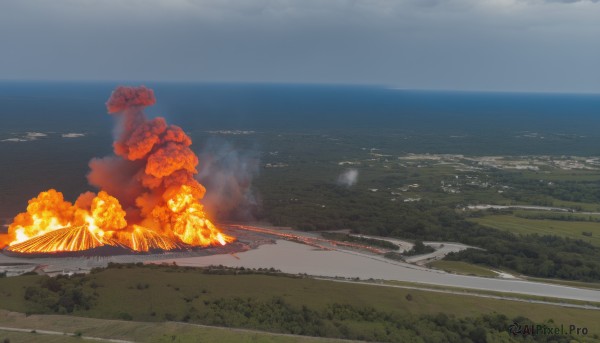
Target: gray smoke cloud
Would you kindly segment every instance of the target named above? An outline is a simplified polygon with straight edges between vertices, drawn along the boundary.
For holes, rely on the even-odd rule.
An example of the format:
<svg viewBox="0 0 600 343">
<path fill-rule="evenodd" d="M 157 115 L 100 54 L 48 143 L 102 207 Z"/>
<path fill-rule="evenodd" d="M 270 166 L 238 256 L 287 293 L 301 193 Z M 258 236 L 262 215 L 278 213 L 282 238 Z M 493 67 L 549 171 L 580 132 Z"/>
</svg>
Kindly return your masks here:
<svg viewBox="0 0 600 343">
<path fill-rule="evenodd" d="M 241 151 L 228 142 L 214 137 L 209 139 L 199 153 L 199 173 L 197 178 L 207 189 L 206 195 L 202 201 L 208 213 L 221 220 L 250 220 L 254 219 L 253 213 L 257 208 L 259 201 L 257 194 L 252 188 L 252 181 L 258 175 L 260 162 L 259 155 L 255 150 Z"/>
<path fill-rule="evenodd" d="M 498 90 L 515 91 L 600 92 L 597 62 L 600 58 L 600 2 L 593 0 L 226 0 L 75 0 L 34 1 L 0 0 L 0 45 L 2 49 L 0 75 L 6 80 L 122 80 L 327 83 L 374 84 L 409 89 Z"/>
<path fill-rule="evenodd" d="M 349 187 L 353 186 L 358 180 L 359 171 L 355 169 L 349 169 L 339 175 L 337 181 L 338 185 Z"/>
</svg>

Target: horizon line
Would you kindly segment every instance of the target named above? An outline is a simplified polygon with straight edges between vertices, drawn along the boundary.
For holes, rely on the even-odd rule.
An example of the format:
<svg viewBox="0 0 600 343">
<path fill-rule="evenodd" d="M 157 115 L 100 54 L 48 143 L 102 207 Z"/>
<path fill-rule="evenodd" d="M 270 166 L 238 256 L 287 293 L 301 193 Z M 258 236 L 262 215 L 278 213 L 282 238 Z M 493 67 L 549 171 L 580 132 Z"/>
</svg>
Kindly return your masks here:
<svg viewBox="0 0 600 343">
<path fill-rule="evenodd" d="M 353 87 L 376 88 L 412 92 L 436 92 L 459 93 L 485 93 L 516 94 L 581 95 L 600 95 L 600 91 L 573 91 L 565 90 L 561 91 L 551 90 L 528 90 L 484 89 L 462 88 L 453 89 L 447 88 L 438 88 L 434 87 L 428 88 L 398 86 L 394 85 L 377 83 L 309 82 L 281 81 L 234 81 L 212 80 L 156 80 L 128 79 L 116 80 L 89 79 L 85 80 L 77 79 L 0 79 L 0 83 L 45 83 L 68 84 L 76 84 L 80 83 L 87 84 L 129 84 L 133 83 L 142 84 L 146 83 L 155 84 L 184 84 L 197 85 L 201 84 L 210 85 L 246 85 L 285 86 L 314 86 L 337 87 Z"/>
</svg>

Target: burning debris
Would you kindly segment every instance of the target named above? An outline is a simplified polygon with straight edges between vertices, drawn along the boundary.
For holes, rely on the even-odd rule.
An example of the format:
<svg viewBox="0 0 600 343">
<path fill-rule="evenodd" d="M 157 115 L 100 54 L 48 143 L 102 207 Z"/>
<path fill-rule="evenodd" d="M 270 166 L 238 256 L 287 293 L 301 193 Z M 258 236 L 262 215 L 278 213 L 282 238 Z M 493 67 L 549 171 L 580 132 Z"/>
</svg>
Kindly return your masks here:
<svg viewBox="0 0 600 343">
<path fill-rule="evenodd" d="M 217 229 L 206 216 L 200 200 L 204 197 L 205 189 L 194 177 L 197 172 L 198 158 L 190 148 L 192 141 L 180 127 L 167 124 L 164 118 L 146 119 L 142 108 L 155 104 L 154 91 L 143 87 L 118 87 L 113 93 L 107 103 L 108 112 L 117 118 L 116 139 L 113 145 L 115 155 L 90 161 L 89 183 L 101 190 L 98 194 L 89 192 L 81 194 L 74 204 L 64 200 L 62 193 L 53 189 L 43 192 L 29 201 L 27 211 L 16 216 L 9 227 L 8 234 L 0 235 L 0 248 L 7 246 L 8 251 L 20 253 L 46 253 L 82 251 L 106 246 L 127 248 L 139 252 L 158 250 L 172 250 L 215 245 L 224 245 L 235 240 Z"/>
</svg>

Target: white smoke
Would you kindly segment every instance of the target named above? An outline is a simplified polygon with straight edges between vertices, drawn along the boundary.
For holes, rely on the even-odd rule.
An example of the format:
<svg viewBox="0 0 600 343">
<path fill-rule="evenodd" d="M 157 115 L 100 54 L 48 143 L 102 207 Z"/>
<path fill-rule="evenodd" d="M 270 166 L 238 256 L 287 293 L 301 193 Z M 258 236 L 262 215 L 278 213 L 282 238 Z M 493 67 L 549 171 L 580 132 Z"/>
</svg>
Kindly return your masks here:
<svg viewBox="0 0 600 343">
<path fill-rule="evenodd" d="M 338 184 L 343 186 L 350 187 L 357 183 L 358 179 L 359 172 L 355 169 L 349 169 L 338 176 L 337 182 Z"/>
<path fill-rule="evenodd" d="M 255 151 L 241 151 L 237 149 L 230 143 L 222 139 L 213 137 L 208 140 L 203 149 L 199 154 L 199 173 L 197 178 L 207 189 L 206 195 L 202 201 L 208 213 L 222 220 L 246 220 L 253 219 L 253 213 L 258 205 L 258 199 L 252 188 L 252 181 L 259 173 L 259 154 Z"/>
<path fill-rule="evenodd" d="M 1 140 L 1 142 L 24 142 L 37 140 L 39 138 L 43 138 L 48 136 L 48 134 L 39 132 L 27 132 L 26 134 L 11 138 Z"/>
<path fill-rule="evenodd" d="M 86 135 L 83 133 L 66 133 L 61 135 L 63 139 L 64 138 L 76 138 L 83 137 Z"/>
</svg>

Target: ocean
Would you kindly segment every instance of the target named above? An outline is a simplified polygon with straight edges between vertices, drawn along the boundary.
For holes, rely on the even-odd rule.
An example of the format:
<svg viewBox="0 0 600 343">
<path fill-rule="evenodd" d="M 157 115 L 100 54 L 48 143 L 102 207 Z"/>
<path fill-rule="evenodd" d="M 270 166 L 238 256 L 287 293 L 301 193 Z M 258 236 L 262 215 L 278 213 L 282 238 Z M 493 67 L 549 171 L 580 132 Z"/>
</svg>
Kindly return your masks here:
<svg viewBox="0 0 600 343">
<path fill-rule="evenodd" d="M 600 94 L 501 93 L 402 90 L 373 86 L 259 84 L 147 83 L 145 85 L 155 90 L 157 104 L 148 110 L 149 114 L 165 116 L 171 121 L 189 130 L 238 129 L 295 131 L 382 128 L 410 132 L 458 134 L 505 131 L 551 131 L 576 134 L 595 134 L 600 123 Z M 121 83 L 100 83 L 0 82 L 0 113 L 2 134 L 23 130 L 54 130 L 58 131 L 81 130 L 93 131 L 111 129 L 111 121 L 105 110 L 104 104 L 113 88 Z M 128 85 L 137 85 L 140 83 L 122 83 Z"/>
</svg>

